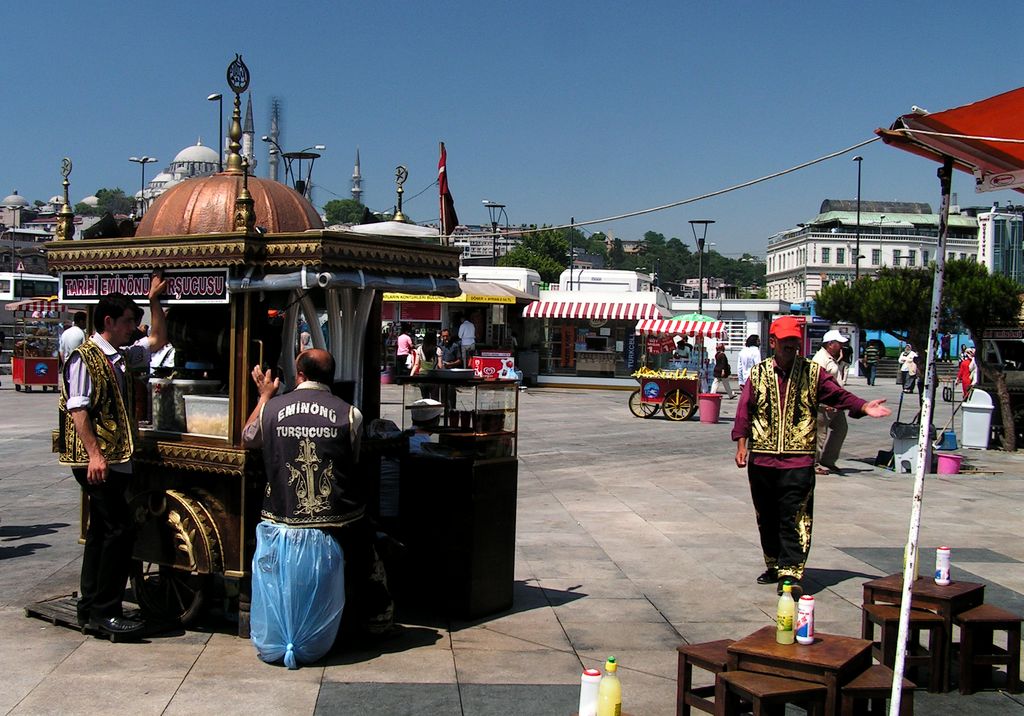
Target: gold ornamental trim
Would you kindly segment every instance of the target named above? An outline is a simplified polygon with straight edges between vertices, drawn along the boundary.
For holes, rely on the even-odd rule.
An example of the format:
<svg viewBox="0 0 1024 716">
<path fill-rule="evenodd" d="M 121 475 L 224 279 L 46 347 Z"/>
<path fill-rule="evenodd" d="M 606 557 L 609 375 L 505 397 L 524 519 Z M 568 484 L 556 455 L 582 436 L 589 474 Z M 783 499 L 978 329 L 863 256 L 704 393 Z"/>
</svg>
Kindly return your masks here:
<svg viewBox="0 0 1024 716">
<path fill-rule="evenodd" d="M 148 239 L 94 239 L 70 242 L 51 242 L 46 245 L 50 271 L 95 270 L 108 270 L 138 268 L 143 269 L 171 266 L 186 268 L 197 268 L 241 266 L 256 259 L 259 245 L 242 237 L 219 235 L 215 237 L 175 237 L 175 241 L 168 241 L 165 236 Z"/>
<path fill-rule="evenodd" d="M 135 460 L 142 463 L 180 469 L 196 470 L 223 475 L 244 476 L 246 469 L 246 450 L 242 448 L 220 448 L 212 446 L 165 442 L 157 442 L 155 446 L 151 444 L 146 445 L 136 453 Z"/>
</svg>

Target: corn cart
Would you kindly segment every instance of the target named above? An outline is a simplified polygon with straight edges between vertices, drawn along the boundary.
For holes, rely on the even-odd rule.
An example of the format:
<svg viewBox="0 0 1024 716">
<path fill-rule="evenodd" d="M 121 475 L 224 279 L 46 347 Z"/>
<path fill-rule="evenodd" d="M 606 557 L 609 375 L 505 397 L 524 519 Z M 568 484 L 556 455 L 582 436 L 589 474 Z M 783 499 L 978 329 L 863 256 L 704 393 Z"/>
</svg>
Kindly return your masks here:
<svg viewBox="0 0 1024 716">
<path fill-rule="evenodd" d="M 636 326 L 636 334 L 644 337 L 644 349 L 645 363 L 632 375 L 639 381 L 639 388 L 631 393 L 628 402 L 632 415 L 644 418 L 652 417 L 660 410 L 669 420 L 683 421 L 692 417 L 697 410 L 697 396 L 707 388 L 706 362 L 703 347 L 704 338 L 720 338 L 724 336 L 724 323 L 695 313 L 670 319 L 641 319 Z M 697 340 L 692 348 L 685 343 L 683 337 L 692 337 Z M 645 364 L 653 363 L 654 368 Z"/>
<path fill-rule="evenodd" d="M 240 98 L 249 76 L 238 58 L 228 74 L 235 95 L 230 148 L 223 173 L 181 181 L 153 202 L 130 239 L 116 236 L 71 241 L 68 230 L 47 246 L 50 268 L 59 275 L 61 299 L 89 304 L 116 290 L 144 304 L 152 272 L 160 268 L 169 286 L 165 296 L 168 336 L 176 352 L 171 376 L 140 375 L 134 381 L 139 428 L 134 459 L 136 470 L 128 500 L 138 527 L 134 555 L 141 566 L 131 580 L 135 597 L 149 620 L 187 624 L 208 607 L 238 619 L 238 635 L 248 636 L 251 567 L 266 481 L 260 452 L 242 446 L 242 429 L 258 397 L 249 375 L 254 365 L 270 367 L 286 389 L 295 385 L 300 319 L 315 327 L 326 316 L 323 329 L 310 332 L 313 346 L 331 351 L 337 364 L 333 390 L 362 411 L 367 425 L 380 415 L 379 334 L 382 298 L 385 291 L 457 296 L 459 250 L 426 240 L 325 230 L 315 209 L 302 194 L 282 183 L 251 177 L 239 154 Z M 379 480 L 379 469 L 364 461 L 357 468 L 359 481 Z M 56 611 L 38 602 L 27 610 L 34 615 L 61 621 Z"/>
</svg>

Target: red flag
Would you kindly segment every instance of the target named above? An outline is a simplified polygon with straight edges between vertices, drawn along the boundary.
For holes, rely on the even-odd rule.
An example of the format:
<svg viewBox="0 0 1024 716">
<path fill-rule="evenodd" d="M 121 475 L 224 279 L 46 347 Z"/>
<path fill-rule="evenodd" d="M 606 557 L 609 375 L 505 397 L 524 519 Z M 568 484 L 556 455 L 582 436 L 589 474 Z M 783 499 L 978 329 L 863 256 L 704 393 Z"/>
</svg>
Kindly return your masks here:
<svg viewBox="0 0 1024 716">
<path fill-rule="evenodd" d="M 443 141 L 440 145 L 440 157 L 438 165 L 438 179 L 440 199 L 440 233 L 445 236 L 450 235 L 458 224 L 458 218 L 456 213 L 452 196 L 449 189 L 446 171 L 446 150 Z"/>
</svg>

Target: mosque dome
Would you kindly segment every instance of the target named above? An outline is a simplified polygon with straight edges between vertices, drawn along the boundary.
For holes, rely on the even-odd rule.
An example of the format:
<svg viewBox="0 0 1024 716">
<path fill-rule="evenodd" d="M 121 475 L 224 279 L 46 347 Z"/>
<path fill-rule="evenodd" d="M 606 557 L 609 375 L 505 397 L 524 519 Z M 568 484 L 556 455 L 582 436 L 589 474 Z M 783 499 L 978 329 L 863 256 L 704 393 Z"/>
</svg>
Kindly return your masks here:
<svg viewBox="0 0 1024 716">
<path fill-rule="evenodd" d="M 2 206 L 14 208 L 15 207 L 27 207 L 29 204 L 28 200 L 23 196 L 19 195 L 17 191 L 15 191 L 3 199 Z"/>
<path fill-rule="evenodd" d="M 56 195 L 49 198 L 48 203 L 52 205 L 57 206 L 63 205 L 64 201 L 62 196 Z"/>
<path fill-rule="evenodd" d="M 95 195 L 91 195 L 82 199 L 81 203 L 85 204 L 91 207 L 97 207 L 99 203 L 99 199 Z"/>
<path fill-rule="evenodd" d="M 194 163 L 192 162 L 217 164 L 219 161 L 218 153 L 213 149 L 203 145 L 199 139 L 196 144 L 185 148 L 178 153 L 174 158 L 173 163 Z"/>
<path fill-rule="evenodd" d="M 145 213 L 134 236 L 169 236 L 214 233 L 233 233 L 233 216 L 236 199 L 242 187 L 242 175 L 221 173 L 210 176 L 187 179 L 171 187 L 157 198 Z M 248 177 L 248 190 L 254 202 L 255 223 L 270 233 L 301 232 L 310 229 L 322 229 L 324 225 L 315 208 L 300 194 L 284 184 L 267 179 Z"/>
</svg>

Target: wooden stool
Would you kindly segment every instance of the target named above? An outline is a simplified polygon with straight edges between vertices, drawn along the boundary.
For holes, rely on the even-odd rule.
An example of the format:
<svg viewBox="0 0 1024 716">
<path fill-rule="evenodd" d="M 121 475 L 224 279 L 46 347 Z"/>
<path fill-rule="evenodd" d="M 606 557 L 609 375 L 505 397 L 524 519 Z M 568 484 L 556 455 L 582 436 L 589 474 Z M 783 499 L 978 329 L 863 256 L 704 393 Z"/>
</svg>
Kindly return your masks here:
<svg viewBox="0 0 1024 716">
<path fill-rule="evenodd" d="M 852 716 L 856 713 L 864 713 L 864 710 L 855 710 L 859 702 L 866 701 L 868 707 L 867 714 L 886 714 L 886 703 L 891 695 L 893 672 L 889 667 L 879 664 L 870 667 L 843 687 L 841 691 L 841 716 Z M 903 679 L 899 716 L 913 716 L 913 698 L 915 685 L 907 679 Z"/>
<path fill-rule="evenodd" d="M 1022 617 L 993 605 L 981 605 L 954 616 L 955 621 L 960 627 L 960 664 L 959 689 L 961 694 L 972 694 L 976 689 L 975 677 L 982 671 L 981 667 L 1006 666 L 1007 670 L 1006 690 L 1011 693 L 1021 693 L 1020 667 L 1021 649 L 1021 627 Z M 1007 635 L 1007 649 L 994 645 L 994 631 L 1005 631 Z"/>
<path fill-rule="evenodd" d="M 716 677 L 715 701 L 721 710 L 717 712 L 723 716 L 735 716 L 741 713 L 741 702 L 751 702 L 754 716 L 760 716 L 768 712 L 765 707 L 789 704 L 801 705 L 810 716 L 824 716 L 827 688 L 823 685 L 795 679 L 777 677 L 758 673 L 739 670 L 720 672 Z"/>
<path fill-rule="evenodd" d="M 727 648 L 734 641 L 727 639 L 717 641 L 695 644 L 682 645 L 677 648 L 678 655 L 676 716 L 690 716 L 692 706 L 711 714 L 715 713 L 715 703 L 705 697 L 715 695 L 715 684 L 697 687 L 692 687 L 692 672 L 694 665 L 715 675 L 726 670 L 728 657 Z"/>
<path fill-rule="evenodd" d="M 945 622 L 941 616 L 927 610 L 910 609 L 910 633 L 905 661 L 905 667 L 927 666 L 929 670 L 929 680 L 928 691 L 941 694 L 945 662 Z M 900 614 L 900 607 L 892 605 L 866 604 L 862 606 L 862 638 L 873 642 L 872 656 L 890 669 L 894 667 Z M 928 647 L 921 646 L 920 639 L 922 631 L 929 632 Z M 879 625 L 881 632 L 879 642 L 874 639 L 874 625 Z"/>
</svg>

